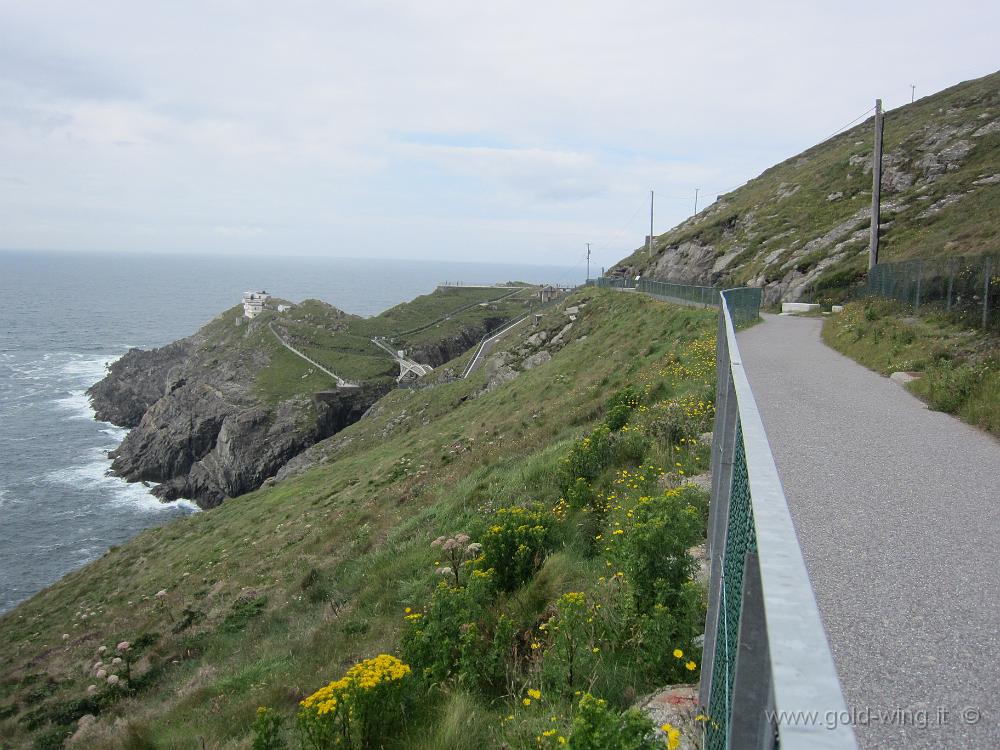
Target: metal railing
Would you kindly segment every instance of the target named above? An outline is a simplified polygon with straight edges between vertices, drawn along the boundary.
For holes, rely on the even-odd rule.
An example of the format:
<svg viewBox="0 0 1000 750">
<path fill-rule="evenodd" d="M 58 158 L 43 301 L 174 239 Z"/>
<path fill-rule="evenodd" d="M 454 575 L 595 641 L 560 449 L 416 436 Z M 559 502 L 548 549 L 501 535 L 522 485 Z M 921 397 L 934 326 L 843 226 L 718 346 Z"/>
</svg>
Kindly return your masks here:
<svg viewBox="0 0 1000 750">
<path fill-rule="evenodd" d="M 900 262 L 878 264 L 870 270 L 865 283 L 858 291 L 860 296 L 878 296 L 896 299 L 917 311 L 923 306 L 934 305 L 961 317 L 965 322 L 985 328 L 1000 328 L 1000 256 L 983 255 L 972 257 L 953 257 L 918 259 Z"/>
<path fill-rule="evenodd" d="M 710 564 L 709 604 L 701 673 L 700 700 L 707 713 L 705 748 L 731 748 L 854 749 L 856 743 L 810 581 L 762 422 L 742 364 L 736 337 L 738 321 L 747 319 L 755 302 L 759 308 L 760 290 L 738 289 L 721 291 L 717 347 L 717 396 L 712 448 L 712 495 L 708 540 Z"/>
</svg>

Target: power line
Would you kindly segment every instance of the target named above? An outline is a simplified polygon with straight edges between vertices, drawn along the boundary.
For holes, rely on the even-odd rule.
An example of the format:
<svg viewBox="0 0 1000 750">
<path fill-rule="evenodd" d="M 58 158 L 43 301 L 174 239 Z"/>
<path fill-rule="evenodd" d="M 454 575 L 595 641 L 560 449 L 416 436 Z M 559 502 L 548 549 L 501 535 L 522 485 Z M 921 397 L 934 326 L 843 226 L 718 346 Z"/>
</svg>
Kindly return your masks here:
<svg viewBox="0 0 1000 750">
<path fill-rule="evenodd" d="M 836 136 L 865 118 L 876 109 L 873 106 L 847 124 L 843 126 L 836 131 L 818 143 L 822 143 Z"/>
</svg>

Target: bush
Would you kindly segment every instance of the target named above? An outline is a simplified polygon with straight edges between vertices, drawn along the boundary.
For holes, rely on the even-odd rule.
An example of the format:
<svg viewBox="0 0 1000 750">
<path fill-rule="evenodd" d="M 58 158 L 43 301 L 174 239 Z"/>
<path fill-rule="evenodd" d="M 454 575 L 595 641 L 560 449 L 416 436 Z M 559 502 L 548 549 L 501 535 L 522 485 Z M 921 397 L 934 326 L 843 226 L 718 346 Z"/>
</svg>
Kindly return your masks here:
<svg viewBox="0 0 1000 750">
<path fill-rule="evenodd" d="M 689 582 L 682 588 L 680 604 L 672 609 L 658 603 L 646 614 L 639 617 L 636 636 L 637 648 L 645 679 L 648 683 L 658 685 L 694 682 L 698 676 L 698 660 L 701 654 L 693 653 L 693 639 L 704 630 L 704 613 L 702 605 L 702 593 L 696 584 Z"/>
<path fill-rule="evenodd" d="M 494 516 L 493 523 L 484 535 L 482 541 L 482 558 L 478 565 L 481 570 L 493 569 L 496 585 L 503 591 L 512 591 L 531 578 L 541 565 L 553 542 L 553 516 L 538 507 L 530 509 L 518 506 L 508 508 L 500 508 Z"/>
<path fill-rule="evenodd" d="M 393 746 L 391 740 L 403 725 L 411 705 L 411 667 L 392 655 L 382 654 L 351 667 L 343 678 L 330 683 L 301 701 L 297 721 L 304 745 L 315 750 L 342 748 L 366 750 L 383 746 Z"/>
<path fill-rule="evenodd" d="M 668 490 L 658 497 L 641 497 L 629 516 L 621 520 L 621 533 L 612 532 L 620 537 L 614 548 L 620 566 L 633 590 L 637 611 L 641 614 L 650 612 L 655 604 L 662 604 L 672 609 L 682 607 L 684 599 L 683 588 L 696 568 L 696 563 L 687 550 L 702 540 L 703 532 L 698 505 L 700 501 L 697 488 L 687 486 Z"/>
<path fill-rule="evenodd" d="M 589 685 L 599 648 L 595 644 L 593 619 L 584 594 L 580 592 L 569 592 L 560 597 L 556 604 L 556 614 L 545 623 L 548 644 L 543 658 L 542 673 L 545 684 L 566 697 L 571 697 L 578 688 Z"/>
<path fill-rule="evenodd" d="M 627 424 L 632 414 L 639 406 L 641 402 L 641 393 L 632 386 L 627 386 L 616 393 L 607 403 L 607 411 L 604 422 L 607 427 L 613 432 L 617 431 Z"/>
<path fill-rule="evenodd" d="M 569 745 L 574 750 L 662 750 L 664 746 L 663 742 L 657 739 L 652 721 L 635 708 L 620 714 L 608 708 L 607 702 L 586 693 L 580 700 L 573 720 Z M 668 736 L 667 748 L 678 748 L 679 736 L 674 729 Z"/>
<path fill-rule="evenodd" d="M 496 674 L 496 668 L 477 661 L 491 662 L 494 636 L 504 637 L 498 628 L 495 632 L 488 622 L 488 607 L 495 586 L 493 571 L 474 570 L 465 586 L 450 585 L 445 581 L 439 582 L 424 613 L 406 613 L 407 626 L 402 639 L 402 653 L 424 679 L 438 684 L 466 674 L 468 681 L 476 683 L 491 683 Z"/>
<path fill-rule="evenodd" d="M 977 367 L 968 363 L 956 365 L 949 360 L 941 360 L 927 368 L 925 373 L 927 398 L 932 409 L 952 414 L 957 413 L 970 398 L 977 385 L 982 382 L 988 368 L 983 366 Z"/>
<path fill-rule="evenodd" d="M 577 510 L 589 507 L 594 508 L 599 498 L 598 494 L 586 479 L 579 477 L 566 490 L 564 495 L 569 507 Z"/>
<path fill-rule="evenodd" d="M 257 710 L 252 728 L 254 736 L 251 746 L 252 750 L 282 750 L 287 746 L 282 733 L 284 718 L 272 709 L 261 706 Z"/>
<path fill-rule="evenodd" d="M 561 468 L 561 487 L 566 488 L 580 478 L 592 480 L 599 476 L 612 462 L 612 445 L 610 429 L 605 425 L 601 425 L 573 446 L 568 455 L 563 461 Z"/>
<path fill-rule="evenodd" d="M 668 446 L 676 446 L 712 429 L 714 417 L 714 404 L 703 393 L 700 397 L 692 396 L 658 402 L 645 412 L 639 426 L 642 431 L 660 444 Z"/>
<path fill-rule="evenodd" d="M 267 603 L 266 596 L 240 595 L 219 627 L 219 631 L 226 633 L 236 633 L 245 629 L 251 621 L 263 611 Z"/>
</svg>

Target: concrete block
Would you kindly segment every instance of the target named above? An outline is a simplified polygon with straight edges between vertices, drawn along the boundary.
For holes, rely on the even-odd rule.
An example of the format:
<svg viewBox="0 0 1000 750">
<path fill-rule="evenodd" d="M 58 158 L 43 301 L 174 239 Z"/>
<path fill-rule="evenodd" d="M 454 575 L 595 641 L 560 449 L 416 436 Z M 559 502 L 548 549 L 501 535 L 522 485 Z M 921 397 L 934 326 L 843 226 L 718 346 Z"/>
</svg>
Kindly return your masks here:
<svg viewBox="0 0 1000 750">
<path fill-rule="evenodd" d="M 890 380 L 904 386 L 920 377 L 922 373 L 914 372 L 910 372 L 898 371 L 900 372 L 895 372 L 890 375 Z"/>
<path fill-rule="evenodd" d="M 819 310 L 820 306 L 819 304 L 795 302 L 782 302 L 782 312 L 809 312 Z"/>
<path fill-rule="evenodd" d="M 841 305 L 832 305 L 830 310 L 834 313 L 839 313 L 843 312 L 845 306 Z"/>
</svg>

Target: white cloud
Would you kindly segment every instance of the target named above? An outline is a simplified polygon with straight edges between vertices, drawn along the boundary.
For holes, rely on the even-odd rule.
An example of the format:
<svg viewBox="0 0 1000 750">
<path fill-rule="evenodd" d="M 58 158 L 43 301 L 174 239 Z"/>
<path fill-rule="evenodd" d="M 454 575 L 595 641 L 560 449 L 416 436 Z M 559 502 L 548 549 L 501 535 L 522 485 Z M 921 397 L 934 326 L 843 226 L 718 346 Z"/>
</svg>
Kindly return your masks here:
<svg viewBox="0 0 1000 750">
<path fill-rule="evenodd" d="M 212 233 L 217 236 L 227 238 L 238 238 L 240 239 L 261 236 L 264 232 L 263 228 L 255 226 L 216 226 L 212 228 Z"/>
<path fill-rule="evenodd" d="M 606 264 L 640 242 L 646 230 L 639 207 L 657 189 L 657 231 L 686 218 L 697 186 L 706 200 L 817 141 L 882 97 L 891 106 L 908 101 L 911 82 L 921 95 L 993 70 L 1000 6 L 957 0 L 944 9 L 929 0 L 823 5 L 787 2 L 688 4 L 661 1 L 460 3 L 445 1 L 239 3 L 229 0 L 151 4 L 114 0 L 93 4 L 40 0 L 0 8 L 0 246 L 202 250 L 208 234 L 226 248 L 238 239 L 265 252 L 244 229 L 266 227 L 268 241 L 314 253 L 345 246 L 388 257 L 405 250 L 418 257 L 461 257 L 502 244 L 484 241 L 483 232 L 497 232 L 508 258 L 534 259 L 542 242 L 549 252 L 576 258 L 582 236 L 600 243 Z M 868 25 L 885 28 L 874 70 Z M 389 233 L 363 223 L 388 220 Z"/>
</svg>

